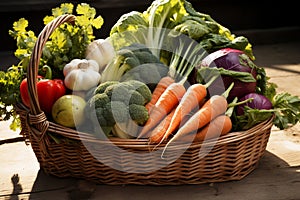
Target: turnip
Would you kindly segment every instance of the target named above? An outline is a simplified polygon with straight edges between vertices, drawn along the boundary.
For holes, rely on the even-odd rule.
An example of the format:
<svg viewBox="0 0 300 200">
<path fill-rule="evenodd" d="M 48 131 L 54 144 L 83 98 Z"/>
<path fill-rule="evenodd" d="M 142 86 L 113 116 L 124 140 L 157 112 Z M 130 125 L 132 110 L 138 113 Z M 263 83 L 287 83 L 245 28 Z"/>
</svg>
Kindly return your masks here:
<svg viewBox="0 0 300 200">
<path fill-rule="evenodd" d="M 234 86 L 229 94 L 228 99 L 231 100 L 235 97 L 240 98 L 245 95 L 256 91 L 257 83 L 257 67 L 249 57 L 242 51 L 235 49 L 228 48 L 224 48 L 214 52 L 210 54 L 203 60 L 201 65 L 213 68 L 213 67 L 222 68 L 229 71 L 248 73 L 252 75 L 254 81 L 248 82 L 244 82 L 236 78 L 235 75 L 221 75 L 221 78 L 217 79 L 210 87 L 209 90 L 215 94 L 221 93 L 225 90 L 230 86 L 232 82 L 234 82 Z"/>
<path fill-rule="evenodd" d="M 250 93 L 242 97 L 239 101 L 244 101 L 248 99 L 253 99 L 250 101 L 248 101 L 245 103 L 237 106 L 237 112 L 236 110 L 237 115 L 243 115 L 244 113 L 244 107 L 247 106 L 254 109 L 263 109 L 267 110 L 272 109 L 273 106 L 271 102 L 268 98 L 263 95 L 256 93 Z"/>
</svg>

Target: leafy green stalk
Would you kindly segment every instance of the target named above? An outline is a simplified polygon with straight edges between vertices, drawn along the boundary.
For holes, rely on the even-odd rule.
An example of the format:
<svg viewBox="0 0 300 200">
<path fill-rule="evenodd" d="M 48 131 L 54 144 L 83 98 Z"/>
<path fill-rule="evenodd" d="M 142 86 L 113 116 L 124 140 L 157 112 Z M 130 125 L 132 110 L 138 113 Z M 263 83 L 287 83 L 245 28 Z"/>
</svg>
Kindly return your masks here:
<svg viewBox="0 0 300 200">
<path fill-rule="evenodd" d="M 205 52 L 202 47 L 201 45 L 194 41 L 189 38 L 179 36 L 178 41 L 179 42 L 173 42 L 177 45 L 175 45 L 175 51 L 172 55 L 169 66 L 169 75 L 175 79 L 179 80 L 183 83 L 187 80 L 189 75 L 193 70 L 200 62 L 204 57 Z"/>
</svg>

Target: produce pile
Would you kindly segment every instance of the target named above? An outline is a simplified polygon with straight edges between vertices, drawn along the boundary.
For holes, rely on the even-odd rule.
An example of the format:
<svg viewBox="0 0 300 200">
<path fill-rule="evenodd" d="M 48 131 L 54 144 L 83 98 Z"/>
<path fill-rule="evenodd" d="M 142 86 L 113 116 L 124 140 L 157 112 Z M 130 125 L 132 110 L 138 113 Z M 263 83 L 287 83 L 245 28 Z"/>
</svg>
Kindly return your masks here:
<svg viewBox="0 0 300 200">
<path fill-rule="evenodd" d="M 274 125 L 282 130 L 296 124 L 300 118 L 300 99 L 287 93 L 277 93 L 275 84 L 270 82 L 264 68 L 256 65 L 252 47 L 247 38 L 235 35 L 208 15 L 195 10 L 187 0 L 155 0 L 144 12 L 132 11 L 121 16 L 112 28 L 107 38 L 95 38 L 94 31 L 100 31 L 104 22 L 102 16 L 96 16 L 96 10 L 85 3 L 77 4 L 75 24 L 64 24 L 57 28 L 46 43 L 39 65 L 39 74 L 37 86 L 38 98 L 40 106 L 50 120 L 69 128 L 80 129 L 97 137 L 140 138 L 148 139 L 150 144 L 171 143 L 181 141 L 200 141 L 218 137 L 234 131 L 244 131 L 272 117 Z M 6 71 L 0 72 L 0 114 L 7 120 L 13 118 L 11 128 L 16 129 L 19 125 L 18 116 L 13 106 L 21 103 L 30 108 L 26 74 L 33 47 L 37 38 L 33 31 L 27 30 L 28 21 L 23 18 L 13 24 L 13 29 L 9 33 L 17 41 L 15 55 L 21 62 L 16 66 L 12 66 Z M 59 7 L 52 9 L 52 15 L 43 18 L 46 25 L 56 17 L 65 14 L 73 14 L 74 4 L 64 3 Z"/>
</svg>

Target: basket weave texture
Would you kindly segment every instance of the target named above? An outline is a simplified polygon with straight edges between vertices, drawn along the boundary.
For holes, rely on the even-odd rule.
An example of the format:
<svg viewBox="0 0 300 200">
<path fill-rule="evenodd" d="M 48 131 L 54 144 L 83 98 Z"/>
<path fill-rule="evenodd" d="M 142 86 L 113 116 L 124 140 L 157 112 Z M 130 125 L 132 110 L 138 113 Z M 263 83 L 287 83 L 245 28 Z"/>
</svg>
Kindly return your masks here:
<svg viewBox="0 0 300 200">
<path fill-rule="evenodd" d="M 153 185 L 167 185 L 196 184 L 240 180 L 254 170 L 265 151 L 273 123 L 271 118 L 246 131 L 238 132 L 232 132 L 215 140 L 205 141 L 202 143 L 193 143 L 186 147 L 180 145 L 171 147 L 167 158 L 163 159 L 160 155 L 161 151 L 150 151 L 153 146 L 149 145 L 146 139 L 120 139 L 116 138 L 109 140 L 96 139 L 92 134 L 81 132 L 60 125 L 50 121 L 40 108 L 37 96 L 36 84 L 38 67 L 44 45 L 51 34 L 57 27 L 66 22 L 73 23 L 76 17 L 72 15 L 62 15 L 46 25 L 39 35 L 33 51 L 28 70 L 28 89 L 30 96 L 30 110 L 21 103 L 15 106 L 17 111 L 20 116 L 22 129 L 21 134 L 26 138 L 26 142 L 30 143 L 36 156 L 41 168 L 48 174 L 54 175 L 58 177 L 71 177 L 89 180 L 101 184 L 117 185 L 124 184 Z M 55 142 L 51 137 L 51 134 L 62 138 L 59 143 Z"/>
</svg>

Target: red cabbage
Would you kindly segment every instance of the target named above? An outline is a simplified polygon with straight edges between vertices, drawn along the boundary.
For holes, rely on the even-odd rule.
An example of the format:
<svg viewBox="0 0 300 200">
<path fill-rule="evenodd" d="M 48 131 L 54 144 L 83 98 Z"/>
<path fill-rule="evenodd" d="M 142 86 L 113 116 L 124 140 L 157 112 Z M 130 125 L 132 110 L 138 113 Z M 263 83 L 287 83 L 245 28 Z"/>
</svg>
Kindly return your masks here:
<svg viewBox="0 0 300 200">
<path fill-rule="evenodd" d="M 210 54 L 204 59 L 202 63 L 207 66 L 212 67 L 225 68 L 223 69 L 230 70 L 240 72 L 244 72 L 251 73 L 254 79 L 256 79 L 257 73 L 254 63 L 250 59 L 244 52 L 236 49 L 229 48 L 225 48 L 216 51 Z M 215 91 L 216 94 L 221 93 L 225 86 L 225 90 L 230 86 L 232 82 L 234 82 L 234 86 L 230 92 L 227 100 L 231 100 L 235 97 L 239 98 L 245 95 L 256 91 L 257 82 L 243 82 L 234 78 L 235 77 L 222 75 L 221 79 L 217 80 L 210 86 L 209 91 Z"/>
<path fill-rule="evenodd" d="M 239 102 L 240 101 L 243 101 L 248 99 L 253 98 L 253 100 L 237 106 L 236 114 L 239 115 L 243 115 L 244 113 L 244 107 L 247 106 L 254 109 L 263 109 L 267 110 L 272 109 L 273 106 L 271 102 L 268 98 L 263 95 L 256 93 L 250 93 L 240 98 Z"/>
</svg>

